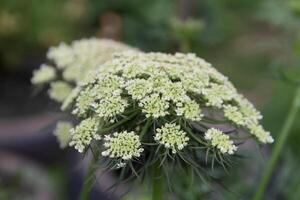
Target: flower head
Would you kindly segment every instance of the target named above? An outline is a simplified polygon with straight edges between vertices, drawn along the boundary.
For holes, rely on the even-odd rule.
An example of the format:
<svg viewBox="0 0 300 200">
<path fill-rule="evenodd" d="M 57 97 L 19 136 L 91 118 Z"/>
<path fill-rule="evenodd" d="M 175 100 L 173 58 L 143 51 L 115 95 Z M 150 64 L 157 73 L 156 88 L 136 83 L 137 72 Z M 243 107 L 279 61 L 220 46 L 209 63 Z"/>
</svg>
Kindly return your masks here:
<svg viewBox="0 0 300 200">
<path fill-rule="evenodd" d="M 152 92 L 153 90 L 153 85 L 146 80 L 144 79 L 132 79 L 134 80 L 129 80 L 126 84 L 126 89 L 128 92 L 132 97 L 132 99 L 138 100 L 142 99 Z"/>
<path fill-rule="evenodd" d="M 187 119 L 194 121 L 200 121 L 203 116 L 202 112 L 201 114 L 201 109 L 199 105 L 196 101 L 192 100 L 188 100 L 184 102 L 180 102 L 176 104 L 177 106 L 176 112 L 178 116 L 183 116 Z"/>
<path fill-rule="evenodd" d="M 68 45 L 64 43 L 60 43 L 59 45 L 55 47 L 51 47 L 47 53 L 47 58 L 55 62 L 57 68 L 61 69 L 65 68 L 74 63 L 74 56 L 72 50 L 72 48 Z"/>
<path fill-rule="evenodd" d="M 58 102 L 62 102 L 68 97 L 72 90 L 72 88 L 68 83 L 61 81 L 55 81 L 57 82 L 53 82 L 50 84 L 49 95 L 50 98 L 56 100 Z"/>
<path fill-rule="evenodd" d="M 229 136 L 225 134 L 221 131 L 217 129 L 213 128 L 209 128 L 205 134 L 205 139 L 209 141 L 210 141 L 212 146 L 217 148 L 218 149 L 223 153 L 233 154 L 237 149 L 238 148 L 234 145 L 232 140 L 230 140 Z"/>
<path fill-rule="evenodd" d="M 165 146 L 166 148 L 171 149 L 172 153 L 176 153 L 177 151 L 181 150 L 186 146 L 187 146 L 189 139 L 186 135 L 186 133 L 180 129 L 180 126 L 173 123 L 166 123 L 163 127 L 156 129 L 156 133 L 154 139 L 159 143 Z"/>
<path fill-rule="evenodd" d="M 111 58 L 107 60 L 100 58 L 105 52 L 100 53 L 98 40 L 74 42 L 68 47 L 63 45 L 47 56 L 57 64 L 57 68 L 61 73 L 59 77 L 63 77 L 64 81 L 76 88 L 66 97 L 60 97 L 64 92 L 51 92 L 51 96 L 63 102 L 62 108 L 71 110 L 80 121 L 79 125 L 70 130 L 71 140 L 69 144 L 80 152 L 95 145 L 103 150 L 101 155 L 112 159 L 111 163 L 118 167 L 125 167 L 126 161 L 141 157 L 145 163 L 159 162 L 163 164 L 170 157 L 169 150 L 173 153 L 172 158 L 192 160 L 197 161 L 202 152 L 194 152 L 205 150 L 209 157 L 215 158 L 222 154 L 233 154 L 237 151 L 237 147 L 227 134 L 215 128 L 209 128 L 216 124 L 229 125 L 238 131 L 242 129 L 249 132 L 261 143 L 269 143 L 274 141 L 269 132 L 265 131 L 259 123 L 261 116 L 254 106 L 239 93 L 228 79 L 204 60 L 192 54 L 185 54 L 143 53 L 135 51 L 122 52 L 107 57 Z M 98 130 L 106 136 L 99 142 L 101 138 Z M 72 61 L 63 57 L 72 55 Z M 87 68 L 90 72 L 84 72 Z M 60 62 L 55 59 L 62 59 Z M 54 89 L 55 84 L 51 84 Z"/>
<path fill-rule="evenodd" d="M 70 130 L 71 138 L 69 145 L 72 146 L 80 152 L 84 152 L 82 151 L 91 143 L 92 139 L 99 140 L 101 139 L 101 136 L 97 134 L 99 123 L 99 121 L 95 118 L 88 118 L 84 120 L 80 123 L 80 124 Z"/>
<path fill-rule="evenodd" d="M 202 92 L 204 94 L 204 98 L 208 100 L 207 101 L 206 105 L 211 106 L 218 107 L 216 108 L 221 108 L 224 102 L 232 100 L 237 94 L 234 88 L 224 84 L 225 85 L 214 84 L 216 83 L 212 83 L 211 82 L 210 87 L 206 88 L 203 89 Z"/>
<path fill-rule="evenodd" d="M 265 131 L 261 125 L 257 124 L 251 124 L 250 126 L 249 124 L 249 129 L 250 133 L 254 135 L 261 143 L 273 143 L 274 141 L 273 137 L 271 136 L 270 132 Z"/>
<path fill-rule="evenodd" d="M 100 118 L 108 119 L 112 119 L 111 122 L 115 121 L 111 118 L 113 118 L 119 114 L 123 113 L 128 104 L 126 100 L 121 98 L 120 96 L 116 96 L 118 97 L 110 98 L 104 98 L 99 101 L 99 103 L 92 104 L 95 109 L 95 111 Z"/>
<path fill-rule="evenodd" d="M 81 117 L 96 117 L 102 120 L 106 126 L 112 125 L 127 116 L 127 113 L 134 113 L 143 118 L 153 120 L 163 120 L 167 119 L 176 121 L 178 119 L 191 122 L 202 123 L 203 116 L 207 113 L 218 111 L 224 115 L 235 126 L 249 130 L 249 126 L 254 123 L 258 123 L 261 116 L 254 106 L 241 95 L 237 91 L 227 78 L 217 71 L 208 63 L 192 54 L 177 54 L 173 55 L 160 53 L 151 53 L 127 52 L 126 53 L 116 54 L 112 60 L 105 63 L 90 78 L 81 84 L 81 90 L 75 99 L 74 113 Z M 135 122 L 129 126 L 139 127 L 138 121 Z M 234 150 L 226 150 L 231 153 Z"/>
<path fill-rule="evenodd" d="M 225 107 L 224 105 L 224 115 L 227 119 L 231 121 L 237 125 L 242 126 L 246 124 L 246 122 L 244 118 L 244 116 L 238 107 L 230 105 L 226 105 Z"/>
<path fill-rule="evenodd" d="M 34 71 L 32 79 L 32 84 L 43 84 L 50 83 L 50 87 L 49 94 L 50 98 L 64 104 L 60 107 L 64 110 L 72 104 L 74 95 L 79 92 L 77 87 L 79 87 L 82 83 L 94 78 L 95 73 L 92 71 L 101 68 L 102 64 L 113 58 L 113 54 L 128 51 L 137 51 L 136 49 L 121 43 L 107 39 L 102 39 L 90 38 L 88 39 L 83 39 L 72 42 L 71 44 L 61 43 L 57 46 L 51 47 L 47 53 L 47 57 L 54 65 L 53 67 L 46 64 L 42 64 L 40 69 Z M 106 92 L 110 93 L 113 88 L 110 88 L 113 84 L 108 82 L 109 86 L 105 88 L 109 88 Z M 103 91 L 94 91 L 102 94 L 105 95 Z M 108 81 L 114 81 L 110 76 Z M 68 99 L 68 94 L 70 93 L 71 96 Z M 70 91 L 74 89 L 72 93 Z M 66 92 L 68 89 L 69 93 Z"/>
<path fill-rule="evenodd" d="M 47 83 L 54 79 L 55 79 L 56 75 L 55 69 L 51 66 L 44 64 L 43 63 L 39 69 L 34 71 L 33 74 L 33 78 L 32 76 L 31 82 L 34 84 L 42 84 Z"/>
<path fill-rule="evenodd" d="M 142 107 L 142 110 L 145 114 L 146 112 L 146 117 L 151 117 L 155 118 L 162 117 L 168 114 L 167 108 L 168 110 L 169 106 L 169 102 L 161 98 L 159 94 L 155 93 L 151 95 L 146 97 L 140 101 L 139 106 Z"/>
<path fill-rule="evenodd" d="M 111 158 L 120 158 L 124 160 L 128 160 L 133 158 L 136 157 L 140 157 L 141 153 L 143 152 L 143 148 L 141 148 L 141 143 L 139 139 L 139 136 L 137 135 L 132 131 L 130 132 L 125 131 L 121 132 L 116 132 L 111 135 L 106 135 L 104 139 L 105 143 L 104 142 L 104 147 L 107 149 L 101 153 L 104 156 L 108 156 Z"/>
<path fill-rule="evenodd" d="M 97 68 L 102 64 L 107 61 L 111 59 L 113 54 L 117 52 L 121 52 L 129 50 L 135 51 L 135 49 L 123 44 L 107 39 L 101 39 L 92 38 L 88 39 L 83 39 L 74 41 L 71 45 L 69 45 L 62 43 L 55 47 L 50 48 L 47 54 L 47 58 L 55 63 L 58 70 L 62 70 L 62 74 L 65 81 L 74 81 L 78 83 L 85 79 L 89 72 Z"/>
<path fill-rule="evenodd" d="M 54 135 L 56 136 L 60 146 L 60 148 L 64 149 L 63 148 L 67 147 L 71 139 L 70 131 L 73 127 L 72 123 L 68 122 L 61 121 L 56 124 L 56 127 L 54 131 Z"/>
</svg>

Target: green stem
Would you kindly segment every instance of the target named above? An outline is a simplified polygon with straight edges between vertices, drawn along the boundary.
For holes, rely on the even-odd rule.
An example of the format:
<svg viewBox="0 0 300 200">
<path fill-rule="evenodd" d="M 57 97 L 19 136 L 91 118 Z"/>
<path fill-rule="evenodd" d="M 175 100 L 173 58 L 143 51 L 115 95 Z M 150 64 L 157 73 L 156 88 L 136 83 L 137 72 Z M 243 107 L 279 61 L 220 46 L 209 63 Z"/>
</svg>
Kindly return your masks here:
<svg viewBox="0 0 300 200">
<path fill-rule="evenodd" d="M 152 181 L 153 179 L 152 186 L 152 200 L 163 200 L 163 183 L 161 171 L 161 166 L 159 166 L 159 163 L 155 163 L 153 167 L 153 174 Z"/>
<path fill-rule="evenodd" d="M 83 186 L 81 190 L 80 196 L 80 200 L 89 200 L 90 198 L 90 193 L 93 187 L 94 183 L 94 177 L 97 170 L 97 167 L 95 167 L 95 164 L 97 164 L 99 157 L 98 153 L 96 152 L 91 161 L 89 164 L 89 166 L 87 174 L 84 181 Z"/>
<path fill-rule="evenodd" d="M 188 39 L 184 39 L 180 41 L 180 51 L 184 53 L 187 53 L 191 51 L 191 47 L 190 42 Z"/>
<path fill-rule="evenodd" d="M 186 127 L 182 122 L 180 122 L 181 126 L 185 131 L 189 133 L 190 137 L 191 136 L 199 143 L 206 146 L 207 144 L 197 137 L 190 128 Z"/>
<path fill-rule="evenodd" d="M 152 123 L 152 120 L 149 118 L 148 118 L 146 123 L 143 128 L 140 134 L 140 138 L 142 139 L 144 135 L 145 135 Z"/>
<path fill-rule="evenodd" d="M 122 120 L 106 128 L 103 128 L 101 131 L 101 133 L 104 133 L 109 131 L 127 122 L 133 118 L 138 114 L 138 112 L 134 112 L 134 113 Z"/>
<path fill-rule="evenodd" d="M 254 200 L 261 200 L 273 172 L 276 166 L 278 160 L 282 151 L 284 145 L 288 137 L 288 135 L 292 127 L 294 121 L 297 115 L 297 113 L 300 107 L 300 85 L 296 90 L 294 98 L 288 114 L 286 119 L 284 123 L 278 138 L 272 154 L 270 159 L 267 164 L 263 178 L 262 178 L 257 191 L 253 199 Z"/>
</svg>

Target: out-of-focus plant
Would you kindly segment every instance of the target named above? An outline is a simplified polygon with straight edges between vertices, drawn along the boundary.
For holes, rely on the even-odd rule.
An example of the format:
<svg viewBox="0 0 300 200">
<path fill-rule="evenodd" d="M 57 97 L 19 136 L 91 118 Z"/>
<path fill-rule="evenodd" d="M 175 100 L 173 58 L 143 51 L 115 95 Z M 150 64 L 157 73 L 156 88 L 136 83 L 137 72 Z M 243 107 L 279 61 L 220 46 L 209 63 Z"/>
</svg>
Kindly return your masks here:
<svg viewBox="0 0 300 200">
<path fill-rule="evenodd" d="M 88 39 L 83 39 L 75 41 L 70 45 L 61 42 L 58 46 L 50 48 L 47 54 L 47 58 L 54 63 L 50 64 L 42 64 L 41 67 L 33 72 L 32 83 L 38 86 L 45 86 L 50 85 L 50 88 L 48 92 L 51 99 L 61 103 L 65 101 L 68 102 L 68 97 L 73 89 L 73 93 L 77 91 L 80 84 L 82 82 L 91 75 L 89 73 L 111 58 L 114 53 L 131 50 L 135 52 L 135 49 L 121 43 L 107 39 L 101 39 L 92 38 Z"/>
<path fill-rule="evenodd" d="M 14 0 L 2 0 L 0 10 L 0 58 L 1 66 L 9 70 L 13 67 L 18 67 L 33 54 L 39 54 L 35 51 L 40 51 L 46 48 L 50 45 L 54 45 L 60 41 L 67 41 L 79 34 L 79 27 L 83 27 L 83 21 L 85 18 L 87 13 L 86 6 L 87 2 L 80 0 L 69 0 L 65 1 L 55 0 L 47 0 L 43 1 L 35 0 L 22 1 Z M 31 52 L 27 51 L 31 48 Z"/>
<path fill-rule="evenodd" d="M 264 173 L 257 192 L 254 197 L 254 200 L 258 200 L 262 199 L 263 195 L 271 176 L 273 172 L 280 157 L 280 155 L 290 132 L 293 124 L 295 120 L 300 107 L 300 87 L 299 85 L 295 92 L 295 95 L 293 100 L 288 114 L 286 118 L 280 133 L 279 134 L 276 145 L 275 146 L 270 159 L 267 164 L 266 169 Z"/>
<path fill-rule="evenodd" d="M 171 21 L 172 33 L 173 33 L 176 40 L 178 41 L 180 49 L 183 52 L 189 52 L 191 49 L 192 44 L 199 39 L 199 37 L 204 27 L 204 22 L 201 20 L 191 18 L 184 21 L 179 19 L 174 19 Z"/>
<path fill-rule="evenodd" d="M 108 39 L 101 39 L 91 38 L 89 39 L 83 39 L 75 41 L 70 45 L 62 43 L 55 47 L 51 47 L 47 53 L 47 57 L 52 65 L 42 63 L 41 67 L 33 72 L 33 76 L 31 80 L 34 85 L 41 87 L 49 87 L 48 93 L 50 98 L 60 103 L 63 110 L 67 108 L 66 107 L 73 99 L 75 95 L 79 92 L 80 84 L 82 82 L 91 75 L 90 73 L 102 64 L 112 58 L 113 53 L 125 51 L 137 51 L 137 50 L 124 44 Z M 72 123 L 68 122 L 58 122 L 56 129 L 54 132 L 57 138 L 61 148 L 67 147 L 71 138 L 69 132 L 72 127 Z"/>
<path fill-rule="evenodd" d="M 294 47 L 294 51 L 290 52 L 291 56 L 289 57 L 290 65 L 294 66 L 281 71 L 280 76 L 284 83 L 290 85 L 291 90 L 294 92 L 294 96 L 292 102 L 291 102 L 282 127 L 277 137 L 277 143 L 276 143 L 270 159 L 267 164 L 257 191 L 253 199 L 257 200 L 262 199 L 271 177 L 275 170 L 278 162 L 281 156 L 285 155 L 283 150 L 286 142 L 290 136 L 293 131 L 294 123 L 297 119 L 299 113 L 300 107 L 300 88 L 299 53 L 299 39 L 293 32 L 291 35 L 292 36 L 290 40 Z M 278 12 L 271 12 L 274 16 L 278 13 L 285 15 L 278 15 L 278 18 L 272 19 L 268 19 L 272 22 L 277 26 L 282 26 L 289 30 L 293 30 L 294 33 L 299 31 L 297 11 L 297 3 L 293 1 L 284 2 L 278 1 L 267 1 L 265 5 L 266 6 L 273 9 L 278 10 Z M 286 12 L 281 12 L 283 10 Z"/>
</svg>

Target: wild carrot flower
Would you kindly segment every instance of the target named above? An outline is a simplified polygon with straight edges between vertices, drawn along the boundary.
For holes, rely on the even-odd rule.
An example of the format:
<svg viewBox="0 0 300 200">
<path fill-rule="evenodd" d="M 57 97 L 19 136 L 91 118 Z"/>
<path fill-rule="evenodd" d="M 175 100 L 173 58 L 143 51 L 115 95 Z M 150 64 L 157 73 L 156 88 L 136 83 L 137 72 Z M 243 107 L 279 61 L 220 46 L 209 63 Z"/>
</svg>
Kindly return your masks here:
<svg viewBox="0 0 300 200">
<path fill-rule="evenodd" d="M 261 115 L 248 100 L 238 93 L 235 88 L 228 79 L 216 70 L 208 63 L 192 54 L 176 54 L 125 52 L 115 55 L 113 59 L 102 65 L 92 78 L 82 83 L 80 91 L 76 93 L 71 109 L 76 116 L 83 119 L 88 118 L 98 119 L 103 124 L 101 134 L 106 134 L 104 141 L 104 148 L 109 146 L 114 149 L 103 151 L 103 155 L 113 158 L 120 157 L 121 153 L 111 153 L 121 149 L 127 144 L 116 142 L 121 135 L 136 135 L 135 139 L 141 143 L 141 148 L 149 143 L 154 143 L 170 150 L 174 155 L 179 154 L 183 151 L 190 151 L 192 146 L 199 146 L 205 148 L 213 148 L 222 154 L 232 155 L 238 150 L 235 141 L 236 136 L 231 139 L 232 134 L 213 128 L 215 123 L 224 123 L 233 127 L 238 133 L 240 129 L 248 130 L 260 143 L 269 143 L 273 142 L 271 135 L 263 129 L 259 122 Z M 110 133 L 111 126 L 117 133 Z M 129 156 L 127 160 L 132 157 L 138 158 L 140 156 Z M 200 131 L 199 126 L 205 128 Z M 149 148 L 144 148 L 146 153 Z M 82 142 L 83 147 L 86 142 Z"/>
<path fill-rule="evenodd" d="M 228 79 L 204 60 L 192 54 L 183 54 L 145 53 L 134 51 L 129 51 L 116 54 L 108 61 L 98 66 L 88 78 L 81 78 L 76 87 L 64 101 L 62 107 L 71 111 L 81 122 L 70 131 L 71 139 L 69 145 L 81 152 L 96 145 L 96 150 L 101 151 L 104 160 L 108 161 L 108 165 L 116 168 L 129 166 L 133 169 L 132 162 L 140 160 L 139 165 L 146 167 L 151 163 L 168 163 L 168 159 L 192 165 L 194 169 L 199 167 L 204 154 L 211 159 L 212 164 L 216 160 L 224 166 L 223 161 L 238 151 L 237 147 L 241 140 L 240 135 L 246 133 L 261 143 L 272 143 L 273 139 L 269 132 L 265 131 L 259 123 L 262 116 L 248 100 L 240 94 Z M 68 52 L 60 54 L 59 51 L 69 51 L 67 47 L 63 45 L 58 52 L 49 53 L 48 57 L 54 60 L 68 55 Z M 67 57 L 61 62 L 55 62 L 60 70 L 67 69 L 70 61 Z M 216 124 L 229 126 L 233 129 L 227 132 L 221 128 L 216 129 Z M 81 52 L 86 52 L 84 44 Z M 78 63 L 85 61 L 82 57 Z M 89 60 L 90 64 L 97 60 Z"/>
<path fill-rule="evenodd" d="M 178 151 L 183 149 L 186 145 L 187 146 L 189 138 L 186 135 L 188 134 L 186 133 L 180 129 L 180 126 L 172 123 L 166 123 L 163 127 L 156 129 L 156 134 L 154 138 L 154 140 L 163 145 L 168 149 L 171 149 L 174 154 Z"/>
<path fill-rule="evenodd" d="M 120 133 L 116 132 L 111 135 L 106 135 L 104 139 L 105 143 L 104 142 L 105 151 L 101 152 L 103 156 L 108 156 L 112 158 L 120 158 L 124 160 L 128 160 L 133 158 L 134 157 L 140 157 L 140 155 L 143 151 L 143 148 L 141 148 L 141 143 L 139 139 L 139 136 L 137 135 L 132 131 L 130 132 L 124 131 Z"/>
</svg>

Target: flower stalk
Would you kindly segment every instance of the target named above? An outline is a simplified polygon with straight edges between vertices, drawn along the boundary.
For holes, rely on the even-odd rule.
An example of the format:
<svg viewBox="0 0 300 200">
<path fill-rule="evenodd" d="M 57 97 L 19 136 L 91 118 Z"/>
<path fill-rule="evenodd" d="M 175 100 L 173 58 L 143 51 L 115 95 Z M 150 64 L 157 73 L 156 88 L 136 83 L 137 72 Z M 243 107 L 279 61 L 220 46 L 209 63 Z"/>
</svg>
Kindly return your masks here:
<svg viewBox="0 0 300 200">
<path fill-rule="evenodd" d="M 92 188 L 93 190 L 94 181 L 94 177 L 98 168 L 94 166 L 97 164 L 97 163 L 99 159 L 99 152 L 97 151 L 93 157 L 89 165 L 87 174 L 84 180 L 84 182 L 81 191 L 80 196 L 80 200 L 88 200 L 90 199 L 90 195 Z"/>
<path fill-rule="evenodd" d="M 265 172 L 261 180 L 257 191 L 253 199 L 254 200 L 261 200 L 263 196 L 270 179 L 273 172 L 280 157 L 280 153 L 281 153 L 285 143 L 287 139 L 291 129 L 300 107 L 300 85 L 296 90 L 294 98 L 291 106 L 286 119 L 284 123 L 278 138 L 271 157 L 267 164 L 267 168 L 266 166 Z"/>
<path fill-rule="evenodd" d="M 152 200 L 163 200 L 163 180 L 161 170 L 161 166 L 159 166 L 159 163 L 155 163 L 153 167 L 153 176 L 152 181 L 153 179 L 152 186 Z"/>
</svg>

